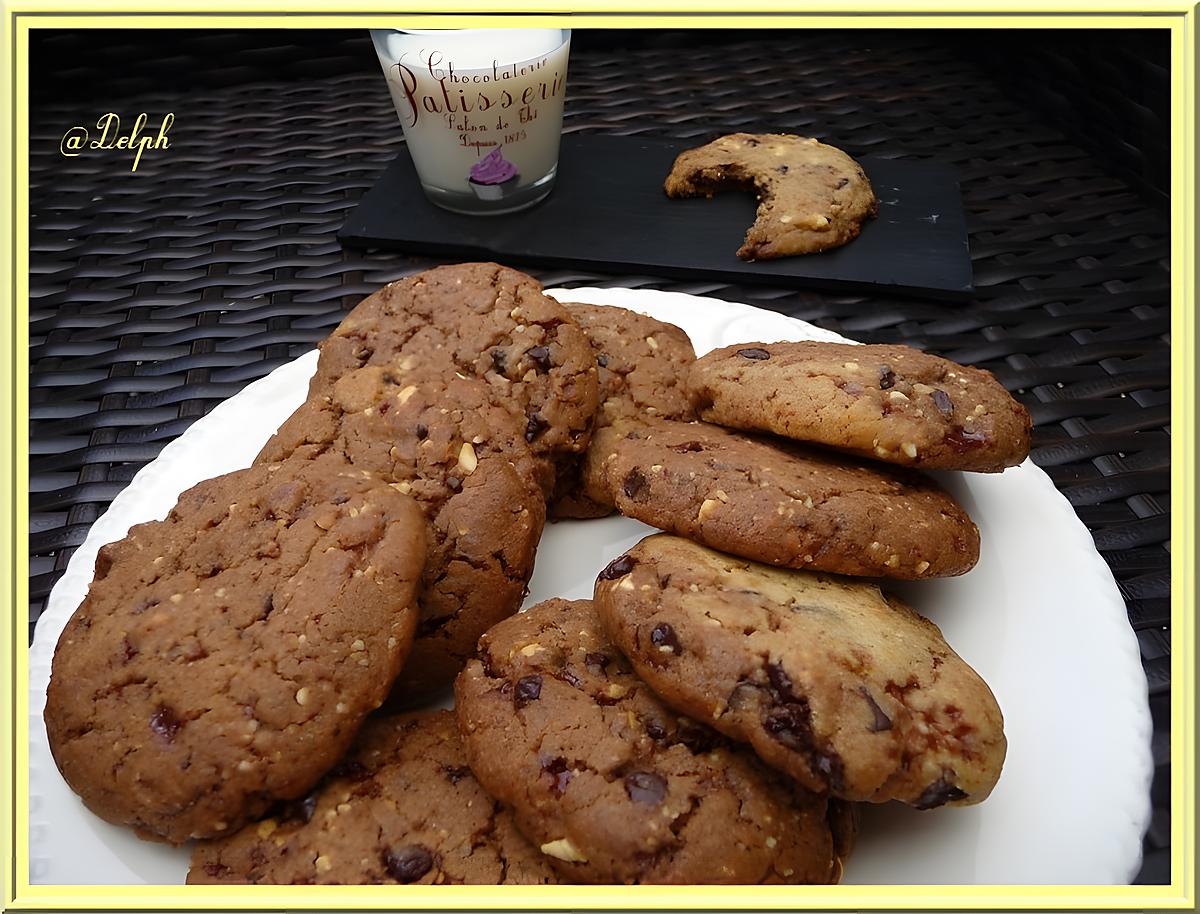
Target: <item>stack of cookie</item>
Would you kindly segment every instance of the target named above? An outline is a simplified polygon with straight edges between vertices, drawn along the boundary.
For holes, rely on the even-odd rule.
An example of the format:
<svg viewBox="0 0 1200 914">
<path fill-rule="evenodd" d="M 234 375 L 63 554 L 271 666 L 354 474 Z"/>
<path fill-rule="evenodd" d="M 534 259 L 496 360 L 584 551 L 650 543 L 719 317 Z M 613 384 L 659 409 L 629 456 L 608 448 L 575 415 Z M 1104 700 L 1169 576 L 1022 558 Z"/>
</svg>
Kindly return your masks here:
<svg viewBox="0 0 1200 914">
<path fill-rule="evenodd" d="M 559 465 L 586 449 L 597 407 L 597 364 L 590 344 L 568 313 L 529 276 L 490 263 L 439 268 L 389 285 L 360 303 L 323 343 L 307 400 L 267 443 L 251 468 L 202 483 L 184 494 L 166 520 L 142 525 L 100 551 L 93 586 L 65 629 L 55 654 L 44 716 L 52 752 L 65 779 L 95 813 L 153 839 L 176 843 L 229 835 L 277 804 L 305 797 L 345 754 L 366 717 L 391 696 L 408 705 L 449 686 L 485 630 L 520 608 Z"/>
<path fill-rule="evenodd" d="M 154 840 L 197 843 L 188 882 L 248 883 L 836 882 L 855 838 L 857 802 L 896 799 L 921 808 L 981 801 L 997 779 L 1005 748 L 1000 712 L 987 686 L 946 644 L 936 627 L 862 577 L 921 578 L 965 573 L 978 560 L 979 534 L 967 514 L 933 482 L 898 464 L 993 471 L 1023 459 L 1029 419 L 989 375 L 903 348 L 751 343 L 696 358 L 683 330 L 622 309 L 558 304 L 527 276 L 489 263 L 440 268 L 389 285 L 357 306 L 323 344 L 307 401 L 279 428 L 252 466 L 187 491 L 165 521 L 142 525 L 101 551 L 93 585 L 57 647 L 44 717 L 61 773 L 92 811 Z M 615 510 L 663 529 L 607 565 L 590 601 L 550 600 L 518 615 L 545 517 L 600 517 Z M 396 714 L 454 682 L 456 712 Z"/>
</svg>

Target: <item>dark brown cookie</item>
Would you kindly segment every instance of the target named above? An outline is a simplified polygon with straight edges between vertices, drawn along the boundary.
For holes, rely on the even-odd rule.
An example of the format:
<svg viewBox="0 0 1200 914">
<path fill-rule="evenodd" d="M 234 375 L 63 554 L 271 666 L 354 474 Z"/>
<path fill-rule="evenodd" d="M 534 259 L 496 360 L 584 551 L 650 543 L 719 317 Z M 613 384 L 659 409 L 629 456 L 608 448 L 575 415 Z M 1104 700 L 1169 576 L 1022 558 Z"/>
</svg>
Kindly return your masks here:
<svg viewBox="0 0 1200 914">
<path fill-rule="evenodd" d="M 135 526 L 124 539 L 101 548 L 89 594 L 67 624 L 56 650 L 44 714 L 50 745 L 65 780 L 94 813 L 112 822 L 132 826 L 144 837 L 175 843 L 229 833 L 264 812 L 273 801 L 303 796 L 340 757 L 364 719 L 387 695 L 413 640 L 416 590 L 424 555 L 424 519 L 412 499 L 334 459 L 257 466 L 206 481 L 183 493 L 166 520 Z"/>
<path fill-rule="evenodd" d="M 485 381 L 495 403 L 517 415 L 531 452 L 546 464 L 543 481 L 548 495 L 553 485 L 553 462 L 586 449 L 597 404 L 597 368 L 589 343 L 560 303 L 542 294 L 542 286 L 528 275 L 490 263 L 470 263 L 439 267 L 389 284 L 356 306 L 321 346 L 317 370 L 310 386 L 310 396 L 326 395 L 335 380 L 352 370 L 369 365 L 389 368 L 398 378 L 413 370 L 443 376 L 455 374 Z"/>
<path fill-rule="evenodd" d="M 417 641 L 396 685 L 397 697 L 409 703 L 451 682 L 485 629 L 519 609 L 533 566 L 536 548 L 544 524 L 545 506 L 540 489 L 531 478 L 533 460 L 521 441 L 522 429 L 509 413 L 494 403 L 484 381 L 412 371 L 402 375 L 389 368 L 370 366 L 347 373 L 332 385 L 327 396 L 313 396 L 285 422 L 256 459 L 259 463 L 331 453 L 392 483 L 394 488 L 415 498 L 428 518 L 428 553 L 422 580 Z"/>
<path fill-rule="evenodd" d="M 647 420 L 642 422 L 622 422 L 595 433 L 584 468 L 585 495 L 600 504 L 614 504 L 622 514 L 726 552 L 772 564 L 857 575 L 914 578 L 956 575 L 968 571 L 979 558 L 979 534 L 973 522 L 948 494 L 924 477 L 907 470 L 868 463 L 765 436 L 751 436 L 707 424 Z"/>
<path fill-rule="evenodd" d="M 471 768 L 485 788 L 514 811 L 518 826 L 567 879 L 608 883 L 829 883 L 840 874 L 831 818 L 838 828 L 837 846 L 847 842 L 846 811 L 797 786 L 712 731 L 670 711 L 653 696 L 603 634 L 590 601 L 550 600 L 499 624 L 480 640 L 480 659 L 470 661 L 456 683 L 457 711 Z"/>
<path fill-rule="evenodd" d="M 586 335 L 593 349 L 599 369 L 599 404 L 594 431 L 621 419 L 648 416 L 684 420 L 694 419 L 694 412 L 685 390 L 686 371 L 696 356 L 687 334 L 677 326 L 619 307 L 566 303 L 567 310 Z M 600 504 L 586 497 L 582 490 L 580 457 L 560 463 L 554 495 L 549 504 L 549 514 L 559 518 L 587 518 L 604 516 L 612 512 L 612 504 Z"/>
<path fill-rule="evenodd" d="M 250 825 L 227 838 L 197 844 L 192 855 L 188 884 L 544 884 L 558 882 L 542 854 L 520 835 L 509 812 L 487 795 L 469 771 L 453 714 L 447 710 L 419 716 L 377 717 L 368 720 L 347 756 L 312 794 L 277 811 L 275 816 Z"/>
<path fill-rule="evenodd" d="M 768 431 L 799 440 L 817 443 L 892 463 L 926 468 L 994 472 L 1021 463 L 1029 453 L 1031 424 L 1028 412 L 985 370 L 969 367 L 902 345 L 859 345 L 813 342 L 742 343 L 713 351 L 692 365 L 687 382 L 701 418 L 730 427 Z"/>
<path fill-rule="evenodd" d="M 847 243 L 857 237 L 864 222 L 877 215 L 878 201 L 863 170 L 847 153 L 811 138 L 784 134 L 737 134 L 720 137 L 707 145 L 680 153 L 664 185 L 669 197 L 709 196 L 724 189 L 753 189 L 759 197 L 757 216 L 737 254 L 743 260 L 767 259 L 821 251 Z"/>
<path fill-rule="evenodd" d="M 987 797 L 1000 775 L 1006 748 L 1001 712 L 988 686 L 946 643 L 937 627 L 874 585 L 845 578 L 774 568 L 725 555 L 680 538 L 659 534 L 647 538 L 611 564 L 597 579 L 595 606 L 608 634 L 631 661 L 636 671 L 666 703 L 750 745 L 768 763 L 792 775 L 802 785 L 851 800 L 878 802 L 895 799 L 920 808 L 979 803 Z"/>
</svg>

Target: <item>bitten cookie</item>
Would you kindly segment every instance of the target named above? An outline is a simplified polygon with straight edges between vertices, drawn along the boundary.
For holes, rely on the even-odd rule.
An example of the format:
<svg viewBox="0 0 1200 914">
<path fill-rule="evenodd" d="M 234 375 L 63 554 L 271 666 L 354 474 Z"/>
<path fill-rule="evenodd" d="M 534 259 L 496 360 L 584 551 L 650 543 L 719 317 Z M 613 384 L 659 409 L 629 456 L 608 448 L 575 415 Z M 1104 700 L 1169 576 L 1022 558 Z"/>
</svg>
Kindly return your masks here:
<svg viewBox="0 0 1200 914">
<path fill-rule="evenodd" d="M 499 624 L 480 640 L 480 660 L 471 660 L 456 682 L 456 707 L 471 769 L 487 790 L 513 809 L 519 827 L 567 879 L 604 883 L 829 883 L 840 876 L 840 860 L 852 839 L 852 812 L 795 786 L 713 732 L 675 714 L 656 700 L 601 631 L 590 601 L 550 600 Z"/>
<path fill-rule="evenodd" d="M 597 405 L 597 365 L 586 337 L 561 304 L 542 294 L 542 286 L 530 276 L 492 263 L 470 263 L 440 267 L 393 282 L 362 301 L 321 344 L 318 367 L 310 385 L 310 397 L 326 394 L 335 380 L 352 370 L 369 365 L 388 368 L 398 378 L 413 370 L 446 376 L 456 374 L 485 380 L 494 402 L 517 415 L 532 453 L 546 464 L 542 480 L 547 494 L 552 492 L 555 460 L 586 450 Z"/>
<path fill-rule="evenodd" d="M 648 420 L 640 423 L 622 422 L 595 433 L 584 469 L 585 493 L 598 503 L 614 504 L 622 514 L 726 552 L 771 564 L 856 575 L 913 578 L 955 575 L 968 571 L 979 558 L 979 533 L 972 521 L 950 496 L 927 479 L 907 470 L 870 464 L 772 438 L 745 435 L 708 424 Z"/>
<path fill-rule="evenodd" d="M 687 334 L 677 326 L 619 307 L 566 303 L 565 307 L 584 332 L 592 346 L 598 366 L 599 402 L 594 431 L 621 419 L 648 416 L 684 420 L 695 418 L 685 388 L 686 371 L 696 357 Z M 549 506 L 550 515 L 562 518 L 586 518 L 604 516 L 612 512 L 612 503 L 600 504 L 584 495 L 580 477 L 581 457 L 560 463 L 554 495 Z"/>
<path fill-rule="evenodd" d="M 328 395 L 312 397 L 285 422 L 256 459 L 259 463 L 334 453 L 356 468 L 375 474 L 416 499 L 428 520 L 428 552 L 423 573 L 417 641 L 396 685 L 396 699 L 407 704 L 451 683 L 483 631 L 520 608 L 545 520 L 545 506 L 519 422 L 492 401 L 486 383 L 475 379 L 415 372 L 402 375 L 377 365 L 350 371 L 333 384 Z"/>
<path fill-rule="evenodd" d="M 843 245 L 857 237 L 864 222 L 877 215 L 878 201 L 862 168 L 845 152 L 811 138 L 782 134 L 755 134 L 738 133 L 719 138 L 706 145 L 679 154 L 663 186 L 669 198 L 707 196 L 724 189 L 754 189 L 759 197 L 757 216 L 736 256 L 744 260 L 768 259 L 815 252 Z"/>
<path fill-rule="evenodd" d="M 659 534 L 647 538 L 608 566 L 595 585 L 596 608 L 608 634 L 664 702 L 751 746 L 765 760 L 810 789 L 852 800 L 878 802 L 895 799 L 922 809 L 948 804 L 967 805 L 984 801 L 998 780 L 1006 750 L 1001 711 L 985 682 L 946 645 L 937 627 L 873 585 L 827 575 L 778 569 L 721 554 L 680 538 Z"/>
<path fill-rule="evenodd" d="M 64 779 L 94 813 L 114 823 L 132 826 L 141 836 L 173 843 L 230 833 L 277 801 L 302 796 L 332 767 L 352 740 L 363 718 L 383 702 L 413 641 L 416 591 L 424 556 L 424 519 L 412 499 L 334 459 L 257 466 L 203 482 L 184 493 L 166 519 L 137 526 L 123 539 L 100 549 L 89 594 L 67 624 L 55 652 L 45 714 L 50 746 Z"/>
<path fill-rule="evenodd" d="M 428 715 L 372 718 L 365 724 L 350 752 L 313 793 L 284 807 L 275 816 L 249 825 L 231 837 L 196 844 L 187 880 L 189 884 L 544 884 L 558 882 L 542 854 L 520 835 L 509 812 L 485 793 L 469 771 L 453 713 L 439 710 Z"/>
<path fill-rule="evenodd" d="M 985 370 L 966 366 L 902 345 L 859 345 L 811 342 L 745 343 L 717 349 L 692 364 L 687 383 L 702 419 L 729 427 L 760 430 L 848 451 L 883 461 L 922 468 L 998 472 L 1023 461 L 1029 454 L 1031 422 L 1028 412 Z"/>
</svg>

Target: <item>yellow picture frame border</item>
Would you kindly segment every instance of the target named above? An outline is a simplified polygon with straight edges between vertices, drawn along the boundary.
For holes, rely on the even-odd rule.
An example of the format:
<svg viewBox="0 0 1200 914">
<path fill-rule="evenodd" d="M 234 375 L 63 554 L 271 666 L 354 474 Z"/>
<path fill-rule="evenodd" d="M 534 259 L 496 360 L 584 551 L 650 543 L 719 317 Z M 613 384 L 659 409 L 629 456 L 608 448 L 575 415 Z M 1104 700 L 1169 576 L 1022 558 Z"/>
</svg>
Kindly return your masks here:
<svg viewBox="0 0 1200 914">
<path fill-rule="evenodd" d="M 424 0 L 413 13 L 399 11 L 398 4 L 357 0 L 199 0 L 180 2 L 140 0 L 0 0 L 0 96 L 5 103 L 0 140 L 0 201 L 5 215 L 0 260 L 0 599 L 3 708 L 7 717 L 0 746 L 5 788 L 0 798 L 4 908 L 11 911 L 88 910 L 378 910 L 382 909 L 499 910 L 1017 910 L 1185 910 L 1195 908 L 1195 434 L 1196 430 L 1195 291 L 1196 5 L 1185 2 L 1092 2 L 1013 0 L 899 2 L 749 0 L 740 4 L 710 0 L 635 2 Z M 1171 683 L 1171 884 L 1163 886 L 441 886 L 120 887 L 31 885 L 28 880 L 28 287 L 28 35 L 34 28 L 368 28 L 394 25 L 401 16 L 410 27 L 559 26 L 585 28 L 1164 28 L 1171 33 L 1171 511 Z"/>
</svg>

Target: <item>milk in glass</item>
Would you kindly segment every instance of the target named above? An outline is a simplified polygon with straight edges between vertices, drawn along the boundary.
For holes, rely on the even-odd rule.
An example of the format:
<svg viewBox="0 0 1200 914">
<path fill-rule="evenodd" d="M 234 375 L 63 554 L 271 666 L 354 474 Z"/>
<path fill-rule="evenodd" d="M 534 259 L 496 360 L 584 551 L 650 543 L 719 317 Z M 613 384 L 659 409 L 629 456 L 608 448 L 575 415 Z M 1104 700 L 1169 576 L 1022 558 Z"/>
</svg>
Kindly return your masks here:
<svg viewBox="0 0 1200 914">
<path fill-rule="evenodd" d="M 417 173 L 430 200 L 451 210 L 470 213 L 509 212 L 535 204 L 550 192 L 556 175 L 569 49 L 570 31 L 554 29 L 482 29 L 478 30 L 372 31 L 372 37 Z"/>
</svg>

